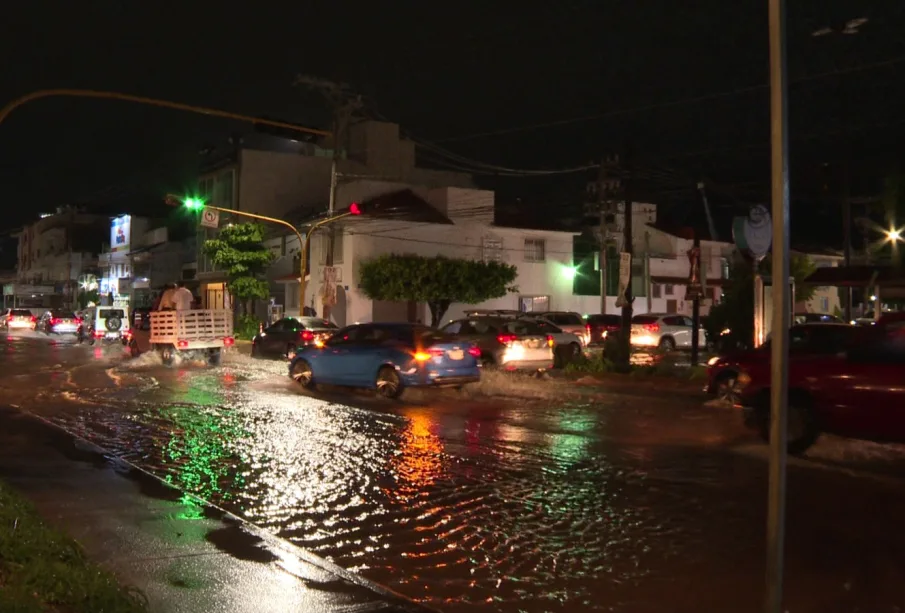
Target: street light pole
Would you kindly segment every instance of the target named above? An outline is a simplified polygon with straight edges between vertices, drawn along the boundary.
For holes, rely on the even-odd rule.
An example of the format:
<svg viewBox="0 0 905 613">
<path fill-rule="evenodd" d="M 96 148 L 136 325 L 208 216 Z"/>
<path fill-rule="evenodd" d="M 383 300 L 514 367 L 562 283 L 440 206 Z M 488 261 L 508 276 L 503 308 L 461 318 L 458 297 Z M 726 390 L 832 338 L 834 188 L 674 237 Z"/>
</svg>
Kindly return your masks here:
<svg viewBox="0 0 905 613">
<path fill-rule="evenodd" d="M 790 287 L 788 283 L 790 266 L 789 241 L 790 216 L 789 195 L 787 88 L 785 35 L 786 23 L 785 0 L 769 0 L 769 42 L 772 180 L 772 247 L 773 311 L 771 353 L 769 489 L 768 500 L 767 552 L 765 613 L 782 613 L 783 587 L 786 484 L 788 389 L 788 354 L 791 305 Z"/>
</svg>

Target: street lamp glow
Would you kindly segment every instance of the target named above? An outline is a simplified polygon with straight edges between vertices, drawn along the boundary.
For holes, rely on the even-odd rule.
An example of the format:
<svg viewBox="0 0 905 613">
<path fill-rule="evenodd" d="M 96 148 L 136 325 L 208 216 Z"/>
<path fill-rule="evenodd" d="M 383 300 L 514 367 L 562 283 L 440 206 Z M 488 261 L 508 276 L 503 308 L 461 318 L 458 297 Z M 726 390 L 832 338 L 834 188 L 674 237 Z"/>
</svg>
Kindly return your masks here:
<svg viewBox="0 0 905 613">
<path fill-rule="evenodd" d="M 887 232 L 887 236 L 889 240 L 893 241 L 897 241 L 901 239 L 901 231 L 898 229 L 892 229 Z"/>
<path fill-rule="evenodd" d="M 578 268 L 574 266 L 564 266 L 562 270 L 562 274 L 566 279 L 571 280 L 575 278 L 578 272 Z"/>
</svg>

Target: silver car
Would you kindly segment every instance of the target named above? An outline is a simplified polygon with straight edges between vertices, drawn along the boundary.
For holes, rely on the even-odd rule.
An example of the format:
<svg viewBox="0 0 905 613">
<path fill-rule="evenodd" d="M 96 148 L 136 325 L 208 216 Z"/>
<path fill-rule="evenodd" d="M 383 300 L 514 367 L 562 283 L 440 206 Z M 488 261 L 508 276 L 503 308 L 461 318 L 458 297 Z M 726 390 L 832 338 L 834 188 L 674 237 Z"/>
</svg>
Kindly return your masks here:
<svg viewBox="0 0 905 613">
<path fill-rule="evenodd" d="M 441 331 L 454 337 L 474 343 L 481 351 L 481 364 L 486 367 L 497 367 L 507 370 L 523 370 L 534 371 L 551 369 L 554 365 L 554 339 L 548 335 L 535 322 L 494 315 L 474 315 L 474 316 L 452 322 L 441 328 Z"/>
</svg>

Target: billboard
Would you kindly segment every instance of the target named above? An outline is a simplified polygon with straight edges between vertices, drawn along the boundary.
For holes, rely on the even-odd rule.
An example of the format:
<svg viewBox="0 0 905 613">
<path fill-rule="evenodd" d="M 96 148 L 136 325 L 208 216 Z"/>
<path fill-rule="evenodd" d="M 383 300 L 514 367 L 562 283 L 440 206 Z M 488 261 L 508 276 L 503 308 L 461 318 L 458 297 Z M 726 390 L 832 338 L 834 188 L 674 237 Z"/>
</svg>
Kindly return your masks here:
<svg viewBox="0 0 905 613">
<path fill-rule="evenodd" d="M 123 215 L 112 220 L 111 229 L 110 245 L 113 252 L 127 251 L 129 250 L 131 234 L 131 215 Z"/>
</svg>

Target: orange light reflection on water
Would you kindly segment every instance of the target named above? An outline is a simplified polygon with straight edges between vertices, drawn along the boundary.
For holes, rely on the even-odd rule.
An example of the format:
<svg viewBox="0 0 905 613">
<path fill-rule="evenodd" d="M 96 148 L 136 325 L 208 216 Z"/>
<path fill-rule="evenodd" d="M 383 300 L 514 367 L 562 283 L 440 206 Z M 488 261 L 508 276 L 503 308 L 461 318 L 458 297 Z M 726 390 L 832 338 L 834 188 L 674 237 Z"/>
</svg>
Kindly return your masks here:
<svg viewBox="0 0 905 613">
<path fill-rule="evenodd" d="M 439 425 L 426 410 L 407 413 L 408 423 L 403 433 L 399 451 L 391 462 L 391 467 L 396 477 L 397 488 L 385 491 L 387 495 L 402 503 L 409 501 L 442 477 L 445 471 L 444 458 L 444 447 L 436 431 Z"/>
</svg>

